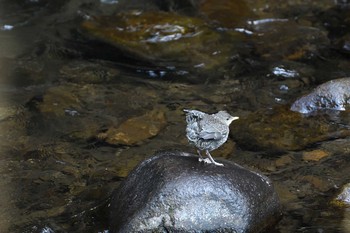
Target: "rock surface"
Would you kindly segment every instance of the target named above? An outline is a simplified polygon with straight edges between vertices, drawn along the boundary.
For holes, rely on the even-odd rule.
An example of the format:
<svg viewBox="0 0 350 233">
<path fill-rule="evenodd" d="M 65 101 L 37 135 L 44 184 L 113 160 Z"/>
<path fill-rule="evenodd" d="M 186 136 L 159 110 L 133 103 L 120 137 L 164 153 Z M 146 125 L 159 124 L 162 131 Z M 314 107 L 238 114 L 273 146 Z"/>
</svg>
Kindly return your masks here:
<svg viewBox="0 0 350 233">
<path fill-rule="evenodd" d="M 158 63 L 167 67 L 172 67 L 173 62 L 178 62 L 181 66 L 193 69 L 210 69 L 214 67 L 220 67 L 227 64 L 234 48 L 232 41 L 226 42 L 226 38 L 222 38 L 219 33 L 204 25 L 204 21 L 199 18 L 190 17 L 168 12 L 153 12 L 131 11 L 125 11 L 114 16 L 103 16 L 95 17 L 82 23 L 82 32 L 88 37 L 102 41 L 114 47 L 122 50 L 126 53 L 139 59 Z"/>
<path fill-rule="evenodd" d="M 315 143 L 336 138 L 342 138 L 350 135 L 350 130 L 341 125 L 335 124 L 330 124 L 330 120 L 325 117 L 314 116 L 304 117 L 300 114 L 289 110 L 284 106 L 263 110 L 259 110 L 250 114 L 245 117 L 241 117 L 239 121 L 232 123 L 230 133 L 236 143 L 240 146 L 253 151 L 260 150 L 266 150 L 272 152 L 277 152 L 289 150 L 300 150 Z"/>
<path fill-rule="evenodd" d="M 264 176 L 246 169 L 229 161 L 223 161 L 224 167 L 215 166 L 198 162 L 198 157 L 183 152 L 173 151 L 160 152 L 153 157 L 143 162 L 131 172 L 127 178 L 119 187 L 113 195 L 110 210 L 110 232 L 194 232 L 260 232 L 276 223 L 281 215 L 279 199 L 269 179 Z"/>
<path fill-rule="evenodd" d="M 290 110 L 306 114 L 318 110 L 323 110 L 327 109 L 336 110 L 345 110 L 349 107 L 350 103 L 350 78 L 342 78 L 340 79 L 332 80 L 318 86 L 315 90 L 308 94 L 300 98 L 293 103 Z"/>
<path fill-rule="evenodd" d="M 105 141 L 111 144 L 132 145 L 140 144 L 143 141 L 149 138 L 156 136 L 166 125 L 167 121 L 164 112 L 160 110 L 153 110 L 143 115 L 131 118 L 122 123 L 119 127 L 115 128 L 114 127 L 110 128 L 107 132 L 99 135 L 100 138 L 105 139 Z"/>
<path fill-rule="evenodd" d="M 291 21 L 283 19 L 274 19 L 268 20 L 253 20 L 251 24 L 254 30 L 257 35 L 255 43 L 257 52 L 265 59 L 280 61 L 278 60 L 296 61 L 304 59 L 311 59 L 319 55 L 321 50 L 329 44 L 326 32 L 314 27 L 301 26 Z M 274 44 L 269 42 L 274 41 Z"/>
</svg>

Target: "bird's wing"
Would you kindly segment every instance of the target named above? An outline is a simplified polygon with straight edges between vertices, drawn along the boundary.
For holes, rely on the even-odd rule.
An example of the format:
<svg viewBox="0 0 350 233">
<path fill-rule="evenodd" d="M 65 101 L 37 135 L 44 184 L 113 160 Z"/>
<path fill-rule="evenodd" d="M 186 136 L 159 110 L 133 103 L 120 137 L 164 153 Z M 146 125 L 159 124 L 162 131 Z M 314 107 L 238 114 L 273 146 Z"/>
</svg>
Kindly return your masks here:
<svg viewBox="0 0 350 233">
<path fill-rule="evenodd" d="M 222 124 L 219 124 L 218 122 L 215 124 L 201 124 L 201 129 L 198 136 L 206 140 L 218 140 L 222 138 L 224 129 L 222 128 Z"/>
<path fill-rule="evenodd" d="M 219 140 L 224 136 L 221 133 L 217 132 L 210 132 L 206 131 L 202 131 L 199 133 L 199 137 L 205 140 Z"/>
<path fill-rule="evenodd" d="M 205 113 L 195 110 L 189 110 L 185 109 L 182 111 L 186 112 L 186 122 L 189 123 L 197 122 L 201 120 L 205 114 Z"/>
</svg>

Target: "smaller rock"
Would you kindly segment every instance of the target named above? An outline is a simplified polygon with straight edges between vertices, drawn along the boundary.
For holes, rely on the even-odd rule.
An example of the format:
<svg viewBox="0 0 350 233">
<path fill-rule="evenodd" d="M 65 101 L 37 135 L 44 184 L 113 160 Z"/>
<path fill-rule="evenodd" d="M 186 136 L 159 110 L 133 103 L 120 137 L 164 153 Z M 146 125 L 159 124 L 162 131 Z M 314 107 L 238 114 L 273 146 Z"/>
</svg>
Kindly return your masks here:
<svg viewBox="0 0 350 233">
<path fill-rule="evenodd" d="M 283 156 L 282 156 L 275 161 L 275 165 L 278 167 L 282 167 L 286 165 L 291 164 L 293 160 L 291 156 L 289 155 L 285 155 Z"/>
<path fill-rule="evenodd" d="M 119 76 L 120 71 L 114 68 L 110 68 L 97 63 L 78 61 L 74 61 L 64 66 L 60 69 L 60 73 L 63 78 L 69 81 L 76 83 L 110 83 L 114 80 Z"/>
<path fill-rule="evenodd" d="M 301 97 L 293 103 L 290 109 L 294 111 L 306 114 L 319 110 L 328 110 L 326 109 L 334 110 L 338 110 L 343 111 L 349 108 L 350 102 L 350 78 L 342 78 L 338 79 L 332 80 L 322 84 L 315 89 L 311 93 Z"/>
<path fill-rule="evenodd" d="M 327 151 L 321 150 L 312 150 L 314 151 L 309 151 L 303 152 L 303 160 L 306 161 L 317 161 L 321 160 L 321 159 L 329 156 L 330 155 Z"/>
<path fill-rule="evenodd" d="M 301 181 L 305 181 L 309 183 L 315 188 L 322 192 L 326 192 L 327 191 L 331 188 L 327 181 L 326 181 L 320 177 L 312 175 L 308 175 L 301 177 Z"/>
<path fill-rule="evenodd" d="M 289 187 L 286 185 L 282 183 L 276 183 L 275 185 L 275 189 L 276 191 L 279 195 L 282 205 L 287 207 L 290 210 L 294 209 L 298 209 L 302 208 L 302 207 L 299 200 L 297 195 L 291 191 Z M 294 191 L 296 190 L 291 189 Z"/>
<path fill-rule="evenodd" d="M 231 162 L 223 161 L 224 167 L 216 166 L 199 162 L 197 155 L 174 151 L 163 151 L 138 165 L 128 176 L 113 194 L 110 209 L 110 227 L 111 233 L 122 232 L 188 232 L 192 233 L 217 232 L 232 232 L 241 233 L 245 232 L 258 233 L 270 228 L 278 221 L 281 215 L 281 208 L 277 194 L 268 178 L 258 173 L 251 171 Z"/>
<path fill-rule="evenodd" d="M 52 114 L 56 116 L 63 116 L 67 114 L 66 110 L 77 111 L 81 110 L 82 106 L 82 104 L 79 98 L 76 94 L 72 94 L 77 91 L 75 90 L 73 86 L 56 86 L 58 87 L 53 87 L 47 90 L 48 91 L 44 94 L 42 103 L 40 103 L 39 107 L 40 111 L 44 114 Z"/>
<path fill-rule="evenodd" d="M 128 119 L 116 128 L 112 127 L 105 133 L 99 135 L 98 137 L 105 140 L 108 143 L 112 144 L 131 145 L 135 145 L 140 143 L 145 140 L 153 137 L 157 135 L 165 126 L 167 121 L 164 112 L 159 110 L 153 110 L 143 115 Z"/>
<path fill-rule="evenodd" d="M 333 202 L 333 204 L 336 204 L 338 206 L 350 206 L 350 183 L 346 183 L 342 188 L 341 191 L 336 197 Z"/>
</svg>

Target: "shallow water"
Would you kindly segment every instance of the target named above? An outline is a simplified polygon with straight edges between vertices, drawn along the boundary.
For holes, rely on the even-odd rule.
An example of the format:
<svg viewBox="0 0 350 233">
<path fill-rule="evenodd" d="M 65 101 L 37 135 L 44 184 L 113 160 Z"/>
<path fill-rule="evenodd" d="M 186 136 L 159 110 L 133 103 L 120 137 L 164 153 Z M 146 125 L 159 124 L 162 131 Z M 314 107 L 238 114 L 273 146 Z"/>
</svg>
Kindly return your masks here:
<svg viewBox="0 0 350 233">
<path fill-rule="evenodd" d="M 248 168 L 262 172 L 273 180 L 284 207 L 284 215 L 275 232 L 350 232 L 349 209 L 330 204 L 341 187 L 350 181 L 350 148 L 348 112 L 328 112 L 307 118 L 305 134 L 293 133 L 299 128 L 288 121 L 288 117 L 273 117 L 278 108 L 287 108 L 298 97 L 327 80 L 350 76 L 348 37 L 350 25 L 346 15 L 347 5 L 344 1 L 320 1 L 316 2 L 252 0 L 237 1 L 237 8 L 227 9 L 241 13 L 228 22 L 215 12 L 208 12 L 204 6 L 200 13 L 196 1 L 114 1 L 68 0 L 55 2 L 43 0 L 0 0 L 0 138 L 0 172 L 2 178 L 0 182 L 0 232 L 108 232 L 108 205 L 111 192 L 136 164 L 159 150 L 170 149 L 195 150 L 188 145 L 184 134 L 185 124 L 183 108 L 193 108 L 212 113 L 224 108 L 244 122 L 259 113 L 265 119 L 274 118 L 272 126 L 267 120 L 251 124 L 254 129 L 265 130 L 270 127 L 276 131 L 262 138 L 246 137 L 246 143 L 232 135 L 227 143 L 214 156 L 232 160 Z M 140 49 L 111 46 L 108 39 L 103 40 L 84 34 L 80 22 L 97 16 L 123 12 L 128 9 L 151 10 L 155 14 L 161 10 L 174 12 L 187 16 L 208 18 L 203 24 L 220 43 L 210 37 L 203 46 L 201 41 L 192 41 L 194 49 L 186 58 L 186 48 L 181 56 L 173 51 L 159 45 L 163 50 L 148 57 L 139 53 Z M 317 137 L 308 132 L 308 125 L 322 128 L 323 137 Z M 296 145 L 295 136 L 315 139 Z M 149 129 L 132 134 L 135 124 Z M 131 134 L 121 139 L 114 136 L 121 130 Z M 313 158 L 323 154 L 323 159 L 308 159 Z M 154 115 L 153 109 L 161 112 Z"/>
</svg>

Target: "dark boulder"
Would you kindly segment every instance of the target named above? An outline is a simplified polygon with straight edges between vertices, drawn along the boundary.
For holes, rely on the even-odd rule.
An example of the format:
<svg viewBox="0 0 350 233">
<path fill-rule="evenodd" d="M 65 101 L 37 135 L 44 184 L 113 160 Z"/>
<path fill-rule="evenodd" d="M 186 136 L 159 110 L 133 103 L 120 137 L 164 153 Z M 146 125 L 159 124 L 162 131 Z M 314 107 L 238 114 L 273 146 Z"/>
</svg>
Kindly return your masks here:
<svg viewBox="0 0 350 233">
<path fill-rule="evenodd" d="M 318 110 L 328 110 L 326 109 L 335 110 L 340 110 L 345 111 L 350 105 L 350 78 L 343 78 L 339 79 L 332 80 L 322 84 L 316 88 L 311 93 L 301 97 L 292 104 L 291 110 L 294 111 L 306 114 Z"/>
<path fill-rule="evenodd" d="M 278 197 L 271 183 L 267 177 L 249 170 L 229 161 L 221 161 L 224 165 L 223 167 L 199 162 L 197 156 L 177 151 L 167 151 L 159 153 L 137 166 L 113 194 L 111 205 L 110 220 L 110 229 L 112 233 L 121 232 L 243 232 L 260 232 L 273 226 L 279 219 L 282 214 Z"/>
</svg>

